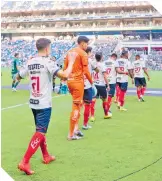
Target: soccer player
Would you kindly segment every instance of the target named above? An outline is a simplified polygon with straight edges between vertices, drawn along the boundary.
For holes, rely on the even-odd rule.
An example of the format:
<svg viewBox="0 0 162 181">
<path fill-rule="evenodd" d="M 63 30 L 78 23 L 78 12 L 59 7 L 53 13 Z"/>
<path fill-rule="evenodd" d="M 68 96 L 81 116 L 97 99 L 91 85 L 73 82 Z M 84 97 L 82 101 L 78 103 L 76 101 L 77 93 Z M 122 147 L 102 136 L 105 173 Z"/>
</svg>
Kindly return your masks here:
<svg viewBox="0 0 162 181">
<path fill-rule="evenodd" d="M 75 133 L 74 131 L 76 124 L 77 126 L 79 121 L 80 115 L 80 111 L 83 100 L 84 88 L 84 80 L 83 76 L 84 74 L 90 83 L 90 84 L 94 83 L 92 81 L 91 75 L 88 69 L 88 57 L 86 52 L 84 51 L 87 50 L 89 40 L 87 37 L 83 36 L 79 36 L 77 41 L 78 45 L 77 47 L 72 49 L 67 53 L 64 63 L 64 68 L 66 69 L 68 65 L 69 59 L 71 57 L 75 60 L 72 71 L 69 78 L 68 78 L 67 82 L 70 94 L 72 95 L 73 104 L 72 105 L 72 110 L 70 118 L 70 128 L 68 138 L 68 140 L 77 140 L 81 138 L 82 134 L 80 134 L 80 131 L 79 131 Z"/>
<path fill-rule="evenodd" d="M 109 86 L 108 97 L 107 104 L 108 102 L 108 110 L 109 112 L 110 108 L 112 102 L 112 98 L 114 97 L 116 85 L 116 75 L 117 75 L 115 67 L 115 62 L 117 58 L 117 55 L 114 53 L 113 53 L 110 58 L 106 61 L 105 60 L 104 64 L 106 68 L 106 71 L 108 75 Z M 113 115 L 109 114 L 108 117 L 110 117 Z"/>
<path fill-rule="evenodd" d="M 115 65 L 117 73 L 117 80 L 119 87 L 120 92 L 119 94 L 118 107 L 120 111 L 126 111 L 128 110 L 123 107 L 124 106 L 124 102 L 125 96 L 127 90 L 128 84 L 128 76 L 129 74 L 132 79 L 133 77 L 132 66 L 128 59 L 128 51 L 123 51 L 120 59 L 117 59 Z"/>
<path fill-rule="evenodd" d="M 143 62 L 140 58 L 140 55 L 136 55 L 135 60 L 132 64 L 133 65 L 135 86 L 137 87 L 137 93 L 138 99 L 140 102 L 144 102 L 144 98 L 143 98 L 146 85 L 146 81 L 144 76 L 144 72 L 146 75 L 149 82 L 150 78 L 145 65 L 144 60 Z"/>
<path fill-rule="evenodd" d="M 12 81 L 13 79 L 12 84 L 12 91 L 16 92 L 17 91 L 16 87 L 17 87 L 20 81 L 21 80 L 16 80 L 16 77 L 19 71 L 20 67 L 19 53 L 15 53 L 14 58 L 11 65 L 12 67 L 11 73 L 12 75 Z"/>
<path fill-rule="evenodd" d="M 19 169 L 24 172 L 28 175 L 35 173 L 30 168 L 30 164 L 29 162 L 32 156 L 37 150 L 40 146 L 42 152 L 43 158 L 43 163 L 47 164 L 55 160 L 55 157 L 50 155 L 48 152 L 47 147 L 45 134 L 46 134 L 50 120 L 52 107 L 52 84 L 53 76 L 55 75 L 61 78 L 66 78 L 71 73 L 72 69 L 73 61 L 72 59 L 68 59 L 68 65 L 69 65 L 65 71 L 60 70 L 56 64 L 48 57 L 50 53 L 51 49 L 51 41 L 45 38 L 41 38 L 37 40 L 36 45 L 38 52 L 38 56 L 29 60 L 25 68 L 20 71 L 17 77 L 18 80 L 25 78 L 26 75 L 29 75 L 30 91 L 30 96 L 29 105 L 32 110 L 33 115 L 35 121 L 36 131 L 31 139 L 26 152 L 22 160 L 18 165 Z"/>
<path fill-rule="evenodd" d="M 83 99 L 84 103 L 84 119 L 82 129 L 87 130 L 92 127 L 88 124 L 88 123 L 90 115 L 91 106 L 93 93 L 92 86 L 91 84 L 85 76 L 84 77 L 84 95 Z M 92 47 L 88 47 L 86 51 L 86 52 L 88 56 L 88 65 L 89 71 L 91 74 L 92 76 L 92 70 L 97 71 L 98 71 L 96 67 L 96 61 L 94 61 L 90 58 L 92 55 Z"/>
<path fill-rule="evenodd" d="M 108 114 L 107 96 L 107 87 L 109 90 L 109 83 L 107 77 L 108 76 L 106 72 L 106 67 L 104 65 L 103 61 L 103 57 L 102 52 L 98 52 L 95 54 L 95 58 L 97 62 L 97 70 L 98 68 L 99 72 L 94 72 L 93 70 L 93 74 L 94 84 L 95 85 L 97 90 L 97 94 L 96 98 L 100 98 L 102 101 L 103 108 L 104 112 L 104 119 L 108 119 L 110 116 Z M 95 104 L 91 105 L 91 106 L 95 106 Z M 95 110 L 94 107 L 91 108 L 94 110 Z"/>
</svg>

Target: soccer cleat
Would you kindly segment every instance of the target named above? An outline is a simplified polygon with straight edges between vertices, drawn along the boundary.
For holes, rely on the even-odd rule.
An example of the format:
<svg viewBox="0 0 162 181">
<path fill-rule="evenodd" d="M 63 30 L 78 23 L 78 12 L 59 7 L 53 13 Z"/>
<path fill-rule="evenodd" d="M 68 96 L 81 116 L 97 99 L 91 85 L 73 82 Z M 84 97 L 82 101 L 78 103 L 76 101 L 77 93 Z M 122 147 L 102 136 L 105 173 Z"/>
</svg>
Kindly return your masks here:
<svg viewBox="0 0 162 181">
<path fill-rule="evenodd" d="M 125 111 L 123 112 L 127 111 L 127 109 L 123 107 L 120 107 L 120 111 Z"/>
<path fill-rule="evenodd" d="M 142 96 L 140 99 L 140 102 L 145 102 Z"/>
<path fill-rule="evenodd" d="M 68 140 L 69 141 L 78 140 L 82 138 L 83 137 L 80 137 L 75 135 L 67 138 Z"/>
<path fill-rule="evenodd" d="M 76 130 L 75 135 L 79 137 L 83 137 L 85 135 L 80 131 L 81 130 L 77 131 Z"/>
<path fill-rule="evenodd" d="M 87 130 L 92 128 L 92 126 L 88 125 L 87 126 L 83 125 L 82 128 L 83 130 Z"/>
<path fill-rule="evenodd" d="M 92 116 L 90 119 L 91 122 L 94 122 L 95 121 L 95 117 Z"/>
<path fill-rule="evenodd" d="M 47 155 L 49 156 L 44 156 L 43 161 L 44 164 L 49 164 L 51 162 L 56 160 L 55 156 Z"/>
<path fill-rule="evenodd" d="M 93 127 L 91 125 L 87 125 L 89 130 L 90 129 Z"/>
<path fill-rule="evenodd" d="M 19 170 L 24 172 L 28 175 L 30 175 L 34 174 L 34 170 L 33 172 L 30 168 L 30 164 L 28 163 L 24 163 L 24 161 L 22 161 L 18 164 L 18 168 Z"/>
<path fill-rule="evenodd" d="M 112 118 L 112 113 L 108 113 L 110 114 L 104 116 L 104 119 L 108 119 Z"/>
<path fill-rule="evenodd" d="M 117 103 L 117 108 L 120 109 L 120 102 Z"/>
<path fill-rule="evenodd" d="M 14 92 L 17 92 L 17 89 L 16 88 L 12 88 L 13 93 Z"/>
</svg>

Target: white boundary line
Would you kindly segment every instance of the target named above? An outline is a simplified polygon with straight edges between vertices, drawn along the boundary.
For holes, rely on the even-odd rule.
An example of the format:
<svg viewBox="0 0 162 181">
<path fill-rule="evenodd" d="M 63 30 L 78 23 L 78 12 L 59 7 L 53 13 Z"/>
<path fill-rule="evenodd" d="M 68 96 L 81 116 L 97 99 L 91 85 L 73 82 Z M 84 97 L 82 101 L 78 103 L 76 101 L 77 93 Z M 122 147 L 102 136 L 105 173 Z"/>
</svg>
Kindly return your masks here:
<svg viewBox="0 0 162 181">
<path fill-rule="evenodd" d="M 14 105 L 15 106 L 11 106 L 4 108 L 2 108 L 1 111 L 10 109 L 23 106 L 29 104 L 27 101 L 26 103 Z M 64 96 L 65 95 L 60 95 L 56 96 L 51 97 L 53 98 L 56 98 Z"/>
</svg>

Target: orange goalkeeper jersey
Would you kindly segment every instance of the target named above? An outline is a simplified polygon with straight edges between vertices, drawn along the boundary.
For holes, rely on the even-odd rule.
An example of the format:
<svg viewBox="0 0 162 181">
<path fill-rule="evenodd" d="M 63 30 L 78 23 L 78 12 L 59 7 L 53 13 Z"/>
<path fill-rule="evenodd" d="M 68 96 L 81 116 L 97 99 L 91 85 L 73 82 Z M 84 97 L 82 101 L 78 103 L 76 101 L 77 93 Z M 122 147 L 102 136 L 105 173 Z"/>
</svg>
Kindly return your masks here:
<svg viewBox="0 0 162 181">
<path fill-rule="evenodd" d="M 88 69 L 88 57 L 86 52 L 78 47 L 72 49 L 67 53 L 64 63 L 64 68 L 65 70 L 68 66 L 68 62 L 71 60 L 74 60 L 73 68 L 72 69 L 72 73 L 70 75 L 68 80 L 79 80 L 77 81 L 83 80 L 83 76 L 84 74 L 92 85 L 92 80 L 91 75 Z"/>
</svg>

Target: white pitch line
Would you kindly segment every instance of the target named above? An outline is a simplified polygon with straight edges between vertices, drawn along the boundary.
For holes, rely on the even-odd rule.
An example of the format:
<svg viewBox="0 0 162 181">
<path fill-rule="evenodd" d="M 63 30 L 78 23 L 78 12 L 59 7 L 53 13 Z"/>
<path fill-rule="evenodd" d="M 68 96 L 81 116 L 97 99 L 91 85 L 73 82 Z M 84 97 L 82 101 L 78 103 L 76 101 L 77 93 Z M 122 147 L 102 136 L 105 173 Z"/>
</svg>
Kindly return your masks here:
<svg viewBox="0 0 162 181">
<path fill-rule="evenodd" d="M 11 106 L 4 108 L 2 108 L 1 111 L 11 109 L 18 107 L 19 107 L 29 104 L 27 101 L 26 103 L 14 105 L 15 106 Z M 53 98 L 56 98 L 61 97 L 64 95 L 60 95 L 56 96 L 51 97 Z"/>
</svg>

